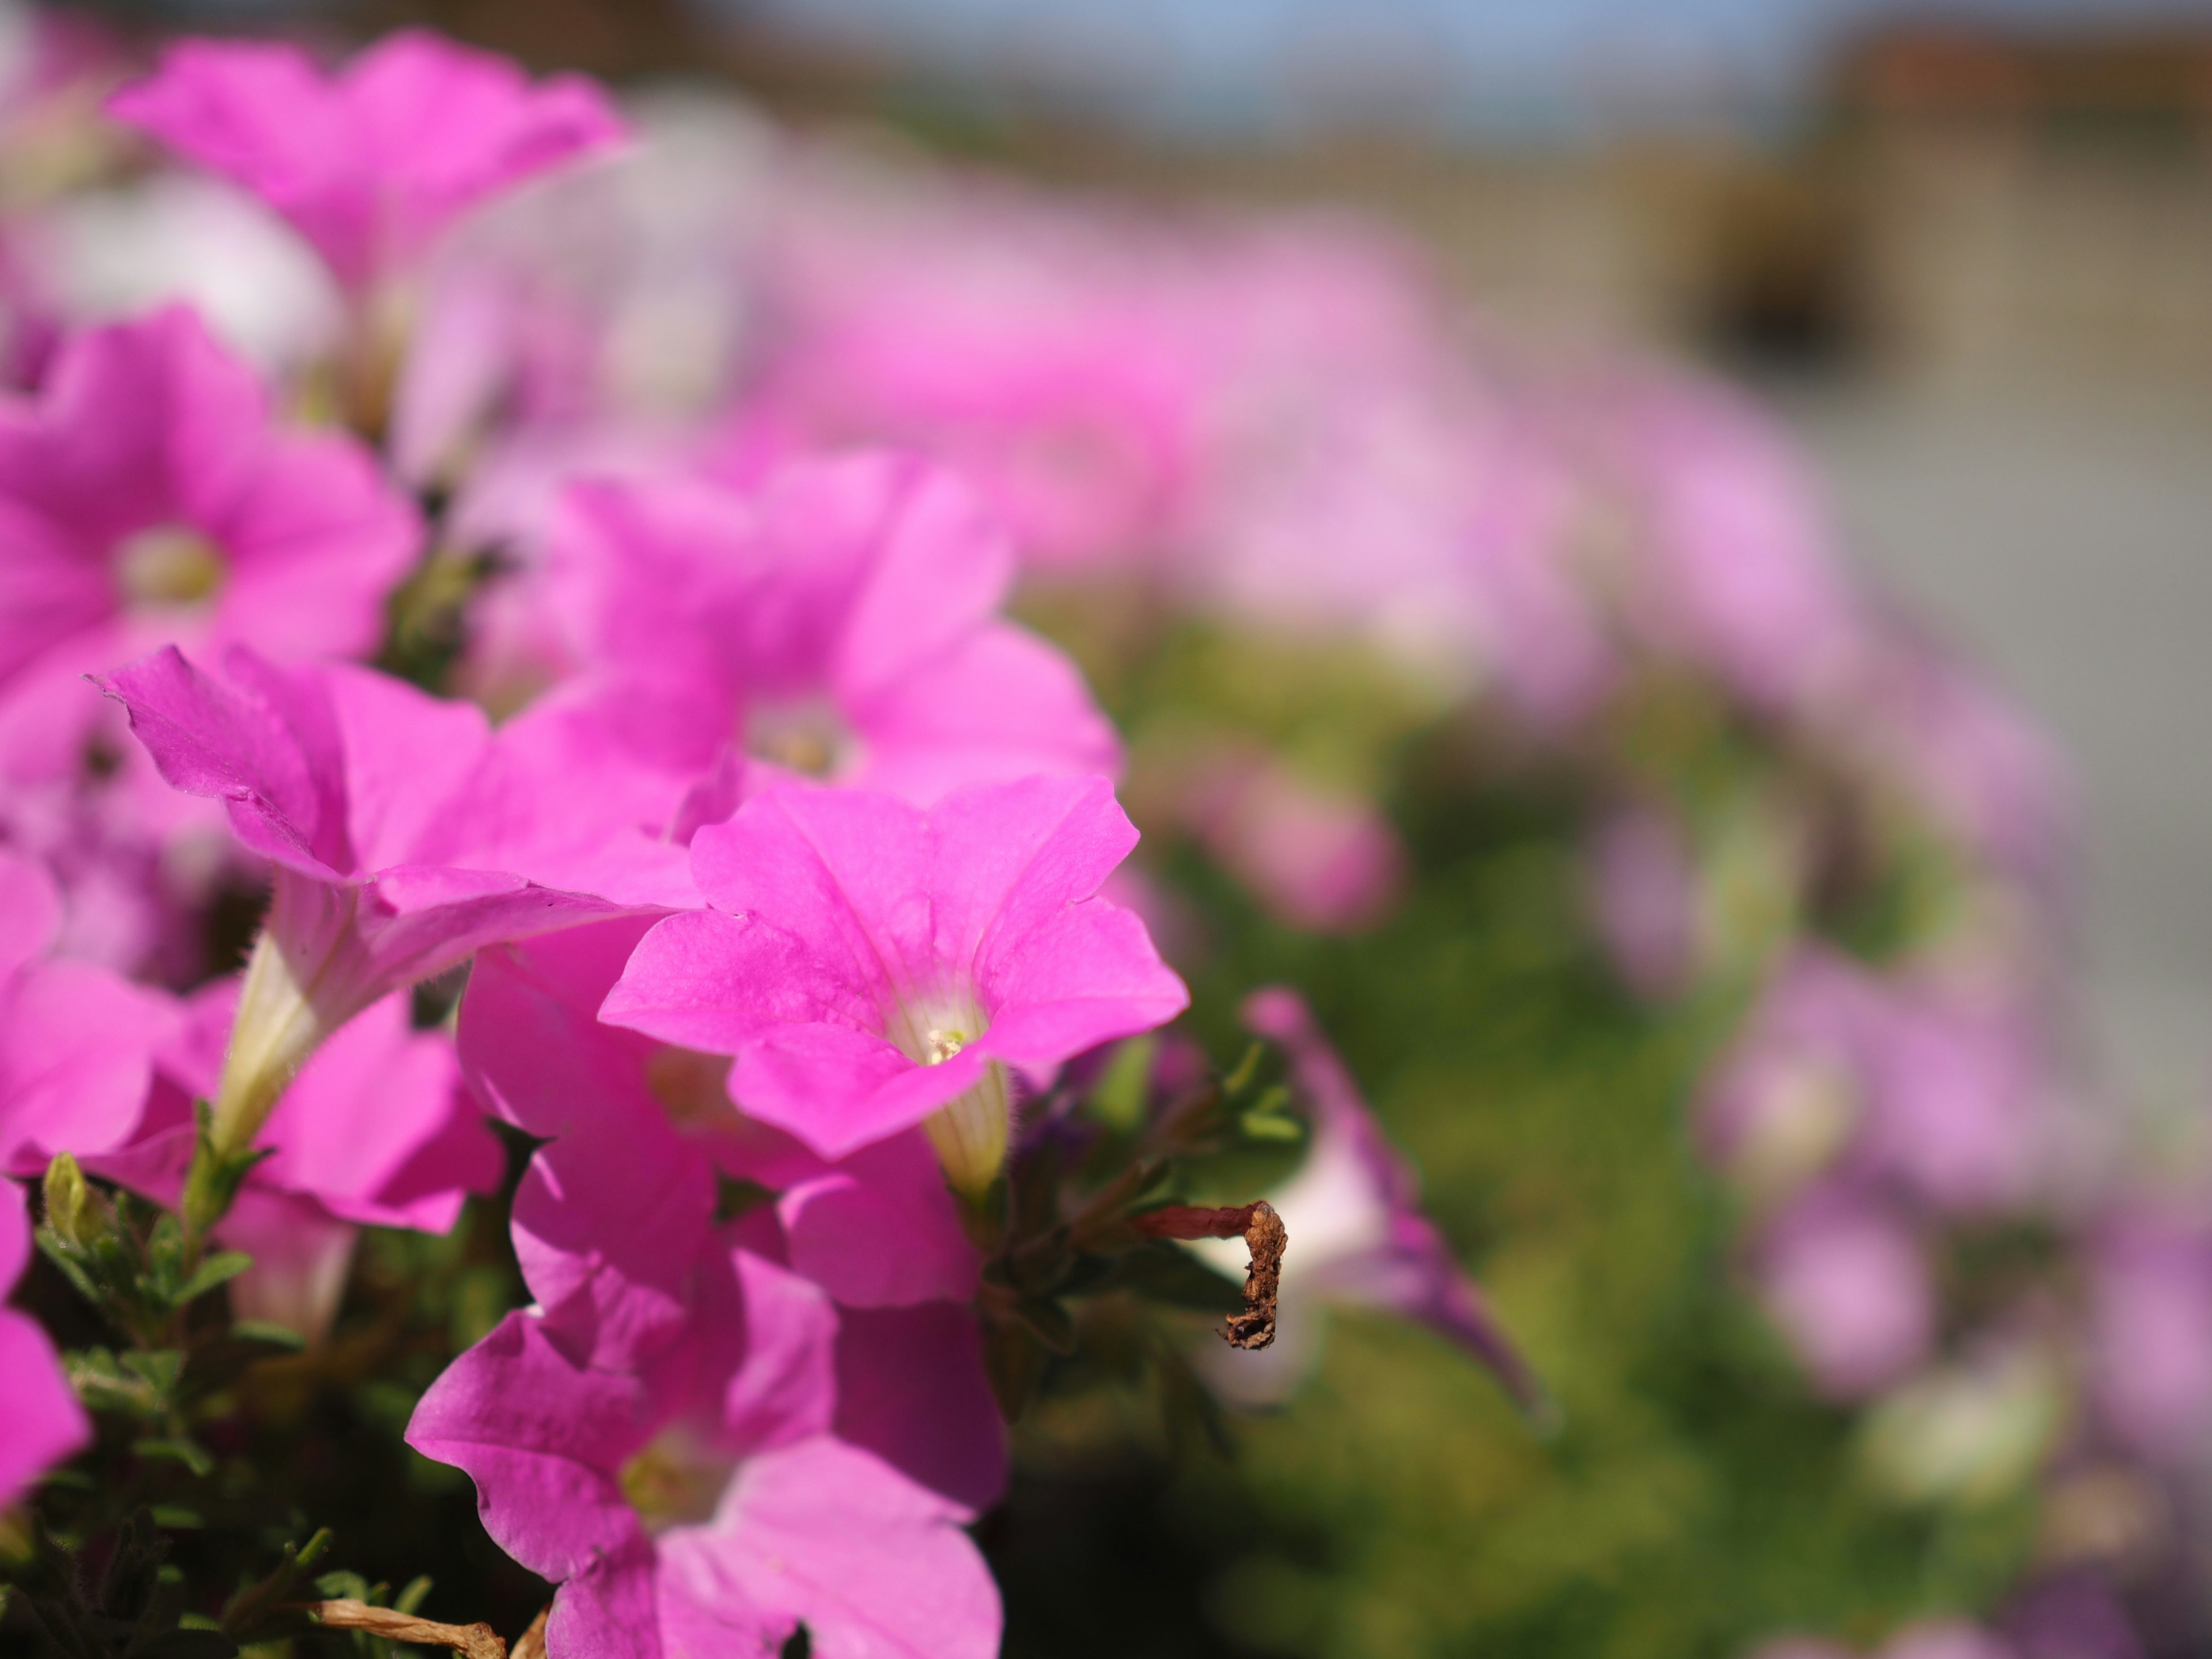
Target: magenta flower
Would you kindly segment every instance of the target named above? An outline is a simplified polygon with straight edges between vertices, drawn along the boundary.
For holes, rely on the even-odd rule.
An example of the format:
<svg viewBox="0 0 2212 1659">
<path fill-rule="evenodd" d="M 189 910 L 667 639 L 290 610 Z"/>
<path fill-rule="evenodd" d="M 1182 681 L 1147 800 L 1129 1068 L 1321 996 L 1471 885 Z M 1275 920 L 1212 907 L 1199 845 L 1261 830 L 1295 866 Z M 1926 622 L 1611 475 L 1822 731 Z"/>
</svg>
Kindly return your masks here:
<svg viewBox="0 0 2212 1659">
<path fill-rule="evenodd" d="M 422 532 L 413 507 L 384 483 L 368 451 L 343 435 L 285 431 L 272 422 L 267 395 L 251 371 L 217 346 L 192 313 L 173 307 L 140 321 L 96 330 L 70 343 L 36 399 L 0 402 L 0 771 L 18 783 L 73 774 L 102 706 L 78 678 L 172 641 L 203 651 L 244 640 L 279 658 L 362 653 L 380 636 L 385 594 L 413 562 Z"/>
<path fill-rule="evenodd" d="M 1404 882 L 1404 850 L 1392 826 L 1374 803 L 1354 793 L 1320 789 L 1265 754 L 1227 754 L 1206 764 L 1187 788 L 1183 812 L 1209 850 L 1278 917 L 1295 927 L 1323 933 L 1349 933 L 1373 924 L 1390 908 Z"/>
<path fill-rule="evenodd" d="M 619 790 L 576 790 L 579 729 L 556 709 L 493 733 L 475 706 L 441 702 L 380 674 L 341 664 L 287 672 L 238 646 L 225 657 L 225 678 L 210 677 L 169 647 L 100 681 L 128 708 L 133 729 L 173 787 L 222 801 L 236 838 L 274 866 L 272 906 L 250 963 L 216 1107 L 218 1140 L 231 1149 L 247 1145 L 291 1077 L 324 1038 L 386 994 L 458 964 L 480 945 L 634 909 L 692 902 L 680 848 L 651 839 L 634 820 L 635 801 Z"/>
<path fill-rule="evenodd" d="M 2096 1405 L 2122 1441 L 2142 1455 L 2178 1468 L 2198 1455 L 2212 1433 L 2212 1231 L 2200 1218 L 2174 1212 L 2171 1206 L 2142 1204 L 2105 1221 L 2093 1243 L 2092 1379 Z"/>
<path fill-rule="evenodd" d="M 702 1230 L 697 1249 L 681 1261 L 686 1288 L 680 1326 L 625 1316 L 618 1294 L 596 1324 L 578 1309 L 514 1312 L 434 1384 L 418 1407 L 406 1437 L 419 1452 L 470 1473 L 487 1530 L 519 1562 L 559 1584 L 547 1633 L 550 1650 L 573 1656 L 776 1651 L 803 1625 L 817 1654 L 983 1659 L 997 1651 L 1001 1617 L 989 1572 L 961 1526 L 975 1510 L 898 1468 L 843 1419 L 895 1404 L 911 1414 L 906 1438 L 926 1443 L 935 1431 L 927 1379 L 914 1376 L 911 1331 L 877 1322 L 860 1352 L 845 1352 L 836 1312 L 818 1288 L 751 1251 Z"/>
<path fill-rule="evenodd" d="M 58 1363 L 52 1344 L 36 1321 L 0 1304 L 0 1510 L 15 1503 L 40 1475 L 90 1441 L 92 1428 Z M 24 1191 L 12 1181 L 0 1180 L 0 1297 L 11 1291 L 29 1264 L 33 1233 Z"/>
<path fill-rule="evenodd" d="M 713 908 L 668 918 L 646 936 L 601 1012 L 604 1018 L 692 1048 L 737 1057 L 730 1092 L 750 1115 L 787 1131 L 824 1158 L 838 1158 L 922 1122 L 957 1189 L 978 1194 L 1000 1168 L 1011 1132 L 1012 1070 L 1039 1073 L 1098 1043 L 1160 1025 L 1188 1004 L 1182 982 L 1162 963 L 1136 916 L 1094 896 L 1137 838 L 1104 779 L 1037 779 L 957 790 L 926 811 L 880 793 L 780 787 L 747 803 L 730 822 L 701 830 L 693 843 L 693 872 Z"/>
<path fill-rule="evenodd" d="M 829 1164 L 781 1133 L 738 1115 L 726 1091 L 730 1062 L 599 1022 L 598 1013 L 651 919 L 623 919 L 487 950 L 478 956 L 461 1008 L 458 1040 L 471 1085 L 500 1115 L 544 1140 L 514 1198 L 515 1246 L 545 1304 L 556 1311 L 580 1292 L 605 1300 L 607 1284 L 619 1284 L 633 1312 L 674 1305 L 674 1273 L 686 1255 L 669 1240 L 702 1225 L 713 1207 L 716 1171 L 773 1190 L 788 1263 L 847 1306 L 889 1307 L 972 1297 L 979 1267 L 924 1133 L 912 1128 Z M 600 1194 L 614 1181 L 634 1184 L 621 1200 Z"/>
<path fill-rule="evenodd" d="M 662 732 L 689 772 L 702 769 L 734 735 L 753 756 L 794 772 L 891 790 L 924 802 L 960 785 L 1048 773 L 1113 773 L 1119 744 L 1073 664 L 1054 647 L 998 616 L 1015 573 L 1012 549 L 975 498 L 949 474 L 910 460 L 872 456 L 788 465 L 748 493 L 692 481 L 580 485 L 572 492 L 550 556 L 562 573 L 583 658 L 654 690 L 666 702 Z"/>
<path fill-rule="evenodd" d="M 495 1189 L 504 1170 L 504 1156 L 461 1084 L 451 1041 L 441 1032 L 411 1030 L 408 996 L 389 995 L 348 1023 L 309 1058 L 263 1124 L 254 1144 L 270 1154 L 256 1165 L 215 1234 L 222 1244 L 252 1254 L 255 1266 L 230 1285 L 234 1312 L 319 1338 L 335 1316 L 359 1227 L 367 1224 L 443 1233 L 453 1225 L 467 1194 Z M 191 1102 L 216 1096 L 240 987 L 235 978 L 214 983 L 190 999 L 178 1032 L 161 1050 L 156 1077 L 137 1133 L 125 1147 L 82 1160 L 88 1170 L 173 1208 L 181 1192 L 196 1139 Z"/>
<path fill-rule="evenodd" d="M 1878 1202 L 1844 1188 L 1832 1186 L 1802 1194 L 1766 1231 L 1758 1247 L 1756 1270 L 1761 1292 L 1774 1317 L 1822 1394 L 1841 1400 L 1864 1398 L 1895 1381 L 1925 1356 L 1936 1335 L 1935 1291 L 1921 1244 L 1910 1225 Z"/>
<path fill-rule="evenodd" d="M 515 64 L 419 30 L 392 34 L 328 77 L 299 48 L 278 43 L 186 40 L 169 46 L 155 75 L 121 91 L 108 104 L 115 117 L 152 135 L 194 163 L 228 177 L 265 201 L 317 248 L 348 292 L 361 295 L 422 253 L 454 219 L 488 197 L 619 139 L 624 130 L 597 86 L 577 76 L 558 76 L 534 87 Z"/>
<path fill-rule="evenodd" d="M 1757 1191 L 1778 1192 L 1841 1162 L 1926 1204 L 1953 1213 L 1989 1212 L 2029 1195 L 2048 1148 L 2040 1053 L 2028 1016 L 2004 1002 L 1927 977 L 1883 978 L 1838 955 L 1805 949 L 1785 964 L 1708 1088 L 1704 1125 L 1713 1156 Z"/>
<path fill-rule="evenodd" d="M 167 999 L 92 963 L 52 958 L 49 952 L 62 924 L 61 896 L 41 868 L 14 854 L 0 850 L 0 1170 L 36 1176 L 54 1154 L 66 1151 L 87 1155 L 118 1146 L 139 1127 L 157 1051 L 173 1037 L 178 1021 Z"/>
<path fill-rule="evenodd" d="M 1274 1403 L 1287 1396 L 1316 1363 L 1316 1313 L 1330 1303 L 1382 1309 L 1424 1325 L 1463 1349 L 1495 1374 L 1523 1407 L 1540 1415 L 1549 1411 L 1542 1386 L 1498 1324 L 1482 1293 L 1463 1271 L 1442 1233 L 1421 1208 L 1419 1180 L 1404 1158 L 1390 1146 L 1346 1066 L 1297 994 L 1283 987 L 1253 993 L 1243 1007 L 1246 1027 L 1284 1048 L 1300 1097 L 1310 1112 L 1314 1134 L 1306 1161 L 1295 1178 L 1271 1199 L 1294 1243 L 1285 1259 L 1278 1340 L 1265 1351 L 1210 1356 L 1209 1378 L 1224 1392 L 1252 1404 Z M 1202 1240 L 1193 1248 L 1241 1272 L 1238 1243 Z"/>
<path fill-rule="evenodd" d="M 1707 668 L 1738 696 L 1763 709 L 1788 710 L 1843 690 L 1867 646 L 1867 619 L 1835 556 L 1826 507 L 1804 462 L 1781 430 L 1748 403 L 1700 384 L 1661 382 L 1643 386 L 1607 386 L 1603 393 L 1620 411 L 1624 483 L 1643 521 L 1642 555 L 1624 615 L 1649 645 Z"/>
</svg>

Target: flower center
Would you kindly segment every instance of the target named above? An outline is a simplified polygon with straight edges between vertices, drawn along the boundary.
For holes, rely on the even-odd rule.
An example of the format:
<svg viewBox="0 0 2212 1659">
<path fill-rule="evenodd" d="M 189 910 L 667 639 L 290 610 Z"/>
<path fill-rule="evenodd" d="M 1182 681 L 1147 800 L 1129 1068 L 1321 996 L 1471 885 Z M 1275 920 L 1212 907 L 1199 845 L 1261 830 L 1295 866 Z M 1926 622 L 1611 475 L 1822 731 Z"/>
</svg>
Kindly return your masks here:
<svg viewBox="0 0 2212 1659">
<path fill-rule="evenodd" d="M 184 526 L 171 525 L 155 527 L 127 538 L 114 550 L 116 580 L 126 601 L 135 605 L 185 605 L 207 599 L 219 588 L 226 571 L 221 551 L 204 535 Z"/>
<path fill-rule="evenodd" d="M 922 1063 L 929 1065 L 941 1064 L 959 1053 L 969 1040 L 966 1032 L 957 1030 L 929 1029 L 924 1034 L 925 1052 Z"/>
<path fill-rule="evenodd" d="M 791 771 L 809 776 L 825 777 L 849 769 L 860 753 L 857 738 L 832 703 L 823 696 L 757 700 L 748 703 L 744 718 L 743 738 L 746 751 Z"/>
<path fill-rule="evenodd" d="M 678 1424 L 665 1429 L 623 1465 L 618 1475 L 620 1489 L 650 1534 L 657 1534 L 675 1527 L 701 1524 L 711 1519 L 738 1463 L 738 1459 L 714 1451 L 691 1429 Z"/>
</svg>

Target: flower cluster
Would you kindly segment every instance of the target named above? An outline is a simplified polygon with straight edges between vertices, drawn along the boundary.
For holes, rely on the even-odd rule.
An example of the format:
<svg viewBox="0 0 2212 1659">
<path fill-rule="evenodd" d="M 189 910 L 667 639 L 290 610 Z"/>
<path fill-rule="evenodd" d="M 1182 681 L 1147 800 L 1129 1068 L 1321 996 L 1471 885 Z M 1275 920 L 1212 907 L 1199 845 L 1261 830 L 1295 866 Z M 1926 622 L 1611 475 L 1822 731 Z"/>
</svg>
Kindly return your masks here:
<svg viewBox="0 0 2212 1659">
<path fill-rule="evenodd" d="M 1887 1656 L 2044 1654 L 2037 1629 L 2118 1630 L 2099 1655 L 2131 1653 L 2103 1576 L 2173 1556 L 2130 1520 L 2197 1495 L 2212 1420 L 2212 1185 L 2142 1159 L 2085 1102 L 2062 971 L 2070 828 L 2063 781 L 2031 726 L 1844 574 L 1813 481 L 1767 421 L 1733 395 L 1644 366 L 1568 373 L 1467 331 L 1408 250 L 1320 219 L 1169 221 L 801 143 L 726 106 L 607 94 L 410 32 L 329 70 L 291 45 L 187 40 L 131 69 L 116 45 L 42 19 L 40 66 L 0 100 L 0 1285 L 25 1277 L 37 1180 L 46 1258 L 125 1344 L 65 1352 L 25 1313 L 0 1312 L 0 1505 L 78 1454 L 131 1478 L 86 1498 L 66 1469 L 40 1492 L 62 1547 L 121 1535 L 115 1502 L 196 1520 L 270 1353 L 315 1375 L 378 1241 L 495 1216 L 522 1290 L 408 1380 L 408 1444 L 470 1478 L 490 1538 L 557 1591 L 532 1637 L 557 1659 L 693 1653 L 993 1654 L 1000 1596 L 970 1528 L 1008 1488 L 1007 1423 L 1084 1370 L 1145 1373 L 1198 1418 L 1285 1401 L 1313 1372 L 1325 1308 L 1383 1310 L 1475 1358 L 1539 1425 L 1560 1419 L 1300 994 L 1248 988 L 1221 915 L 1308 965 L 1391 921 L 1439 832 L 1402 808 L 1417 768 L 1464 822 L 1478 783 L 1561 801 L 1591 947 L 1629 1008 L 1717 1037 L 1690 1130 L 1739 1227 L 1732 1260 L 1817 1396 L 1858 1413 L 1868 1468 L 1906 1503 L 1972 1505 L 2040 1492 L 2054 1520 L 2003 1624 L 1904 1623 Z M 1243 1221 L 1263 1191 L 1290 1239 L 1261 1352 L 1213 1341 L 1190 1312 L 1237 1308 Z M 220 1612 L 231 1644 L 295 1635 L 309 1547 Z M 417 1642 L 459 1632 L 331 1590 L 319 1616 Z M 34 1600 L 37 1619 L 168 1620 L 162 1600 L 83 1608 L 82 1583 Z M 1217 1076 L 1189 1032 L 1238 1011 L 1254 1055 Z M 23 161 L 71 128 L 97 189 Z"/>
<path fill-rule="evenodd" d="M 512 1198 L 512 1244 L 528 1295 L 421 1394 L 407 1440 L 473 1479 L 490 1536 L 559 1589 L 537 1639 L 556 1656 L 777 1650 L 800 1632 L 820 1655 L 994 1653 L 999 1593 L 967 1530 L 1006 1486 L 1005 1436 L 1092 1280 L 1166 1279 L 1217 1303 L 1237 1291 L 1132 1222 L 1184 1155 L 1231 1137 L 1243 1085 L 1152 1077 L 1151 1040 L 1128 1049 L 1110 1126 L 1083 1105 L 1103 1056 L 1176 1018 L 1190 999 L 1137 914 L 1104 894 L 1139 838 L 1115 795 L 1122 744 L 1069 655 L 1006 614 L 1024 550 L 1059 545 L 998 476 L 885 431 L 807 434 L 767 390 L 675 441 L 574 385 L 610 318 L 544 295 L 496 300 L 539 177 L 655 165 L 601 92 L 409 33 L 328 73 L 290 46 L 184 41 L 106 100 L 106 118 L 259 198 L 321 261 L 325 337 L 272 376 L 236 329 L 177 297 L 113 321 L 46 317 L 53 346 L 0 407 L 0 872 L 7 936 L 0 1030 L 0 1162 L 43 1185 L 46 1254 L 129 1343 L 57 1358 L 33 1322 L 9 1313 L 0 1498 L 11 1500 L 92 1436 L 78 1400 L 137 1418 L 197 1474 L 252 1352 L 330 1336 L 364 1227 L 440 1233 L 507 1176 L 487 1114 L 528 1139 Z M 1353 1160 L 1376 1252 L 1311 1277 L 1443 1323 L 1532 1398 L 1533 1388 L 1345 1082 L 1332 1070 L 1316 1104 L 1319 1155 Z M 31 1233 L 22 1189 L 7 1187 L 0 1279 L 22 1275 Z M 1334 1066 L 1303 1015 L 1277 1020 L 1301 1067 Z M 260 911 L 240 972 L 218 941 L 223 914 Z M 224 1614 L 228 1638 L 252 1640 L 272 1589 Z M 1101 1166 L 1061 1191 L 1049 1170 L 1084 1143 Z M 201 1300 L 225 1285 L 227 1329 Z"/>
</svg>

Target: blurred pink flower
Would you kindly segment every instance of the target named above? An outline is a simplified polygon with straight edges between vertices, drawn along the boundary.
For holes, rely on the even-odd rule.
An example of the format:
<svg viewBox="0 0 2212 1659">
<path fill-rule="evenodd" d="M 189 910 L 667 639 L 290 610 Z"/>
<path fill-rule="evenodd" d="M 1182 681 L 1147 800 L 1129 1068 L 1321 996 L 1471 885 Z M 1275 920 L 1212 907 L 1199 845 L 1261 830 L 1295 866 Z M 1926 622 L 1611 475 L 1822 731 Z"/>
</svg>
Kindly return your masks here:
<svg viewBox="0 0 2212 1659">
<path fill-rule="evenodd" d="M 1353 794 L 1316 789 L 1269 757 L 1255 754 L 1223 757 L 1200 769 L 1187 790 L 1182 811 L 1210 852 L 1278 917 L 1292 926 L 1323 933 L 1350 933 L 1378 921 L 1397 896 L 1405 878 L 1405 853 L 1394 829 L 1372 802 Z"/>
<path fill-rule="evenodd" d="M 2092 1237 L 2091 1380 L 2099 1412 L 2124 1443 L 2139 1455 L 2170 1467 L 2192 1465 L 2212 1441 L 2212 1225 L 2146 1201 L 2108 1218 Z"/>
<path fill-rule="evenodd" d="M 1419 1180 L 1407 1160 L 1388 1141 L 1350 1073 L 1297 992 L 1272 987 L 1250 994 L 1242 1010 L 1246 1029 L 1281 1046 L 1291 1061 L 1292 1080 L 1312 1119 L 1312 1139 L 1304 1164 L 1292 1180 L 1271 1199 L 1294 1243 L 1285 1260 L 1277 1341 L 1264 1351 L 1209 1353 L 1207 1375 L 1222 1393 L 1250 1404 L 1279 1403 L 1297 1386 L 1317 1359 L 1316 1315 L 1331 1304 L 1377 1308 L 1419 1323 L 1462 1348 L 1492 1372 L 1524 1409 L 1542 1417 L 1551 1411 L 1541 1384 L 1498 1324 L 1483 1297 L 1421 1205 Z M 1242 1243 L 1206 1241 L 1196 1248 L 1232 1267 Z"/>
<path fill-rule="evenodd" d="M 412 505 L 385 484 L 367 450 L 341 434 L 288 432 L 272 423 L 267 395 L 251 371 L 216 345 L 191 312 L 173 308 L 73 339 L 38 398 L 0 404 L 0 775 L 20 783 L 73 777 L 105 706 L 80 679 L 169 642 L 208 651 L 242 640 L 279 659 L 364 653 L 380 637 L 385 596 L 413 562 L 422 532 Z"/>
<path fill-rule="evenodd" d="M 924 803 L 957 786 L 1048 773 L 1109 774 L 1119 768 L 1119 744 L 1074 666 L 1058 649 L 998 615 L 1013 574 L 1012 551 L 974 496 L 945 471 L 905 459 L 873 456 L 789 465 L 744 494 L 696 481 L 580 485 L 571 493 L 552 556 L 585 659 L 664 702 L 659 734 L 688 773 L 701 770 L 734 738 L 756 757 L 791 772 L 890 790 Z"/>
<path fill-rule="evenodd" d="M 776 1650 L 804 1624 L 818 1653 L 983 1659 L 997 1653 L 1001 1622 L 996 1585 L 962 1525 L 975 1514 L 846 1437 L 838 1413 L 856 1399 L 925 1411 L 934 1403 L 927 1377 L 894 1346 L 898 1329 L 878 1323 L 875 1352 L 841 1356 L 839 1316 L 821 1291 L 766 1258 L 704 1229 L 684 1267 L 684 1322 L 643 1348 L 626 1340 L 641 1327 L 612 1306 L 605 1328 L 559 1310 L 517 1311 L 451 1366 L 421 1400 L 406 1438 L 422 1454 L 465 1469 L 476 1482 L 486 1530 L 518 1562 L 559 1584 L 546 1637 L 550 1651 L 571 1655 Z M 911 1395 L 872 1375 L 877 1365 L 914 1382 Z"/>
<path fill-rule="evenodd" d="M 1160 961 L 1137 917 L 1094 896 L 1138 838 L 1104 779 L 1036 779 L 956 790 L 927 811 L 876 792 L 777 788 L 747 803 L 730 822 L 700 830 L 692 845 L 694 874 L 713 908 L 668 918 L 647 935 L 603 1008 L 602 1018 L 685 1047 L 737 1056 L 731 1092 L 745 1111 L 835 1159 L 924 1123 L 957 1189 L 979 1195 L 1001 1167 L 1011 1133 L 1012 1070 L 1044 1073 L 1084 1049 L 1165 1023 L 1188 1005 L 1185 987 Z"/>
<path fill-rule="evenodd" d="M 1146 556 L 1157 548 L 1175 513 L 1188 458 L 1195 364 L 1173 318 L 1158 237 L 1109 212 L 1062 212 L 1010 191 L 909 190 L 895 201 L 836 178 L 835 168 L 797 168 L 766 252 L 766 280 L 785 329 L 728 438 L 732 458 L 772 456 L 820 444 L 891 443 L 920 450 L 970 476 L 1013 529 L 1024 558 L 1057 567 Z"/>
<path fill-rule="evenodd" d="M 621 138 L 624 130 L 599 88 L 580 77 L 565 75 L 534 86 L 512 62 L 412 29 L 389 35 L 329 77 L 298 47 L 274 42 L 185 40 L 169 46 L 156 74 L 118 93 L 108 106 L 117 118 L 148 132 L 192 162 L 230 178 L 268 203 L 317 248 L 346 289 L 359 295 L 417 258 L 455 218 L 488 197 Z"/>
<path fill-rule="evenodd" d="M 308 1054 L 356 1013 L 395 990 L 454 966 L 481 945 L 631 910 L 694 902 L 681 848 L 655 838 L 636 821 L 637 799 L 618 788 L 575 793 L 573 780 L 588 775 L 606 734 L 555 708 L 490 733 L 481 709 L 434 699 L 396 680 L 349 665 L 282 671 L 240 646 L 232 647 L 219 680 L 168 647 L 100 681 L 129 710 L 133 729 L 173 787 L 222 801 L 238 841 L 273 864 L 273 901 L 249 968 L 216 1108 L 217 1139 L 232 1150 L 246 1144 Z"/>
<path fill-rule="evenodd" d="M 1935 1293 L 1923 1251 L 1911 1229 L 1877 1203 L 1843 1188 L 1831 1187 L 1802 1194 L 1765 1230 L 1755 1248 L 1755 1273 L 1764 1300 L 1821 1393 L 1843 1401 L 1864 1398 L 1899 1378 L 1926 1354 L 1935 1336 Z"/>
<path fill-rule="evenodd" d="M 60 1365 L 50 1339 L 34 1319 L 0 1304 L 0 1510 L 14 1504 L 41 1474 L 90 1441 L 91 1425 Z M 0 1179 L 0 1298 L 10 1292 L 30 1263 L 33 1236 L 25 1193 L 14 1182 Z"/>
<path fill-rule="evenodd" d="M 1783 1190 L 1830 1167 L 1849 1166 L 1859 1178 L 1884 1181 L 1919 1202 L 1951 1213 L 1988 1213 L 2032 1197 L 2046 1154 L 2045 1059 L 2032 1020 L 2021 1010 L 1922 975 L 1883 976 L 1832 951 L 1802 946 L 1778 973 L 1734 1046 L 1706 1085 L 1701 1125 L 1711 1156 L 1755 1188 Z"/>
<path fill-rule="evenodd" d="M 1866 617 L 1834 555 L 1826 508 L 1808 468 L 1779 427 L 1747 401 L 1714 387 L 1682 380 L 1603 387 L 1620 446 L 1616 458 L 1638 530 L 1620 604 L 1626 623 L 1651 646 L 1714 672 L 1736 696 L 1765 710 L 1786 713 L 1841 689 L 1865 646 Z"/>
</svg>

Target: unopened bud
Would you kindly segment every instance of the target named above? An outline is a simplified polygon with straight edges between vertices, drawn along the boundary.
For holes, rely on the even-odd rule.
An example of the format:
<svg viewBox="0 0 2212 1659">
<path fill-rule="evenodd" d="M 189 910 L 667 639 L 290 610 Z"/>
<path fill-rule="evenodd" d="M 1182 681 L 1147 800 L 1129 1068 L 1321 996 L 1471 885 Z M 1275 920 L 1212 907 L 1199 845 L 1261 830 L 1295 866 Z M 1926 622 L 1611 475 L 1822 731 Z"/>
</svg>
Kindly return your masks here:
<svg viewBox="0 0 2212 1659">
<path fill-rule="evenodd" d="M 110 1218 L 105 1202 L 91 1187 L 75 1158 L 65 1152 L 52 1158 L 44 1177 L 44 1203 L 47 1224 L 64 1242 L 78 1249 L 88 1248 L 106 1230 Z"/>
</svg>

